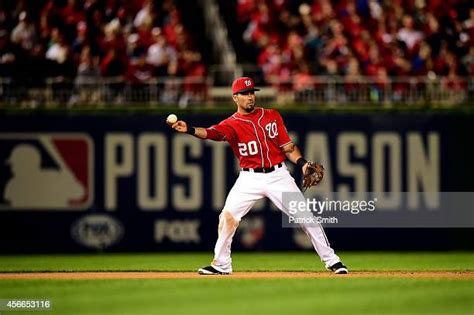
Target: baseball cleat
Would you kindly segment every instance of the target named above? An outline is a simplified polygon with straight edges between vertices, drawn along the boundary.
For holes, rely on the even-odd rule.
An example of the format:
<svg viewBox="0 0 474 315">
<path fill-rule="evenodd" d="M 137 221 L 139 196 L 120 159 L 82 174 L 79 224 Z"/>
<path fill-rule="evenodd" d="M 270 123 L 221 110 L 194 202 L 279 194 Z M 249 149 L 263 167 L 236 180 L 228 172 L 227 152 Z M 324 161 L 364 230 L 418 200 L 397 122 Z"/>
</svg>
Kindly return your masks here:
<svg viewBox="0 0 474 315">
<path fill-rule="evenodd" d="M 227 275 L 231 274 L 231 272 L 227 272 L 217 267 L 211 265 L 209 266 L 208 266 L 198 269 L 198 274 L 203 275 Z"/>
<path fill-rule="evenodd" d="M 327 269 L 331 271 L 335 274 L 348 274 L 349 272 L 347 268 L 342 262 L 339 262 L 335 264 L 327 268 Z"/>
</svg>

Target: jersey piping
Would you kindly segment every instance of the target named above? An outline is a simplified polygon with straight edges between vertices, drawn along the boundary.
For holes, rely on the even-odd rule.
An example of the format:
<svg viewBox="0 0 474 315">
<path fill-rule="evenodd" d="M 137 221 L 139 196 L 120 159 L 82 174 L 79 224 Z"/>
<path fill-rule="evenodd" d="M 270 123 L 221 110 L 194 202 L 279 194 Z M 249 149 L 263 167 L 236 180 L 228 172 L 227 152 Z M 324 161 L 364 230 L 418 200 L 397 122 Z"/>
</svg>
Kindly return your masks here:
<svg viewBox="0 0 474 315">
<path fill-rule="evenodd" d="M 269 162 L 269 167 L 273 166 L 269 156 L 269 146 L 267 141 L 265 132 L 264 128 L 260 125 L 260 122 L 263 117 L 265 112 L 263 108 L 262 109 L 262 114 L 258 121 L 258 124 L 260 128 L 261 128 L 264 135 L 264 138 L 265 144 L 267 147 L 267 158 Z"/>
</svg>

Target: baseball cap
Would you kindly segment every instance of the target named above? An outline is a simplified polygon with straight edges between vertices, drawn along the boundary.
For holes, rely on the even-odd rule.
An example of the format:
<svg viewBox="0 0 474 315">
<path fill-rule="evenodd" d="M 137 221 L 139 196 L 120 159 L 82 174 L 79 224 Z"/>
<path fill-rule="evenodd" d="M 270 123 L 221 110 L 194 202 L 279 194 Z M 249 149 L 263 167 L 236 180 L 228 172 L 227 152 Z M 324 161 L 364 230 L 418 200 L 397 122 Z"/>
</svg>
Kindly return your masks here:
<svg viewBox="0 0 474 315">
<path fill-rule="evenodd" d="M 254 91 L 259 91 L 259 89 L 255 88 L 254 81 L 249 77 L 239 77 L 233 81 L 232 88 L 232 94 L 243 93 L 243 92 Z"/>
</svg>

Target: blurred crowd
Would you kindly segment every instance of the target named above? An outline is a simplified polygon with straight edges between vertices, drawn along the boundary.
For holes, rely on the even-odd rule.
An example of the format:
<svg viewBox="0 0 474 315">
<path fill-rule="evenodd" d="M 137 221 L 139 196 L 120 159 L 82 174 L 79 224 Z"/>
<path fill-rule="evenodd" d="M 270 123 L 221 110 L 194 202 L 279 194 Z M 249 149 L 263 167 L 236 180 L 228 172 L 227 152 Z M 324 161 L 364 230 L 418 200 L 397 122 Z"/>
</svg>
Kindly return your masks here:
<svg viewBox="0 0 474 315">
<path fill-rule="evenodd" d="M 342 75 L 348 82 L 357 82 L 363 76 L 371 76 L 383 83 L 388 77 L 425 76 L 432 78 L 446 75 L 448 84 L 455 86 L 462 83 L 460 78 L 474 75 L 474 2 L 469 0 L 325 0 L 238 0 L 237 15 L 239 23 L 246 27 L 243 38 L 255 51 L 256 61 L 262 70 L 265 81 L 270 82 L 284 81 L 292 79 L 294 89 L 303 89 L 312 83 L 310 79 L 311 75 Z"/>
<path fill-rule="evenodd" d="M 461 78 L 474 75 L 474 1 L 468 0 L 235 0 L 238 21 L 245 29 L 242 35 L 252 52 L 265 82 L 290 82 L 290 88 L 296 91 L 314 89 L 314 76 L 327 75 L 344 77 L 346 89 L 355 89 L 363 76 L 371 76 L 383 90 L 389 78 L 420 77 L 431 78 L 444 77 L 447 88 L 466 89 L 466 81 Z M 49 77 L 81 85 L 107 78 L 138 85 L 156 77 L 179 78 L 206 77 L 206 66 L 189 31 L 183 26 L 182 15 L 174 0 L 19 0 L 15 1 L 0 1 L 0 78 L 8 78 L 23 84 L 40 85 Z"/>
<path fill-rule="evenodd" d="M 202 60 L 201 55 L 193 46 L 193 40 L 183 25 L 180 13 L 173 0 L 154 1 L 150 0 L 34 0 L 19 0 L 15 1 L 0 1 L 0 77 L 12 79 L 17 82 L 39 84 L 51 77 L 87 83 L 109 77 L 133 83 L 144 82 L 154 77 L 167 76 L 184 78 L 205 75 L 206 67 Z"/>
</svg>

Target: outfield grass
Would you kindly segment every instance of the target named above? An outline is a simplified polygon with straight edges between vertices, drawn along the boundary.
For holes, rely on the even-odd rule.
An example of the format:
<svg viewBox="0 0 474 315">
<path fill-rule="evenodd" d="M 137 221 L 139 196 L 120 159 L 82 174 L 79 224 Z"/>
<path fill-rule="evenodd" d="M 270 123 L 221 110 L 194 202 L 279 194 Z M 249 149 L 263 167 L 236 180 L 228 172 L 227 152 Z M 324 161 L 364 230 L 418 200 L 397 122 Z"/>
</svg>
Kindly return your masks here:
<svg viewBox="0 0 474 315">
<path fill-rule="evenodd" d="M 11 280 L 1 281 L 1 298 L 20 297 L 41 297 L 51 299 L 53 304 L 53 314 L 226 314 L 335 314 L 472 314 L 473 308 L 472 301 L 473 283 L 469 281 L 455 280 L 385 279 L 262 279 L 258 280 L 244 279 L 231 280 L 206 278 L 189 280 L 180 279 L 146 280 L 48 280 L 44 281 L 32 280 Z"/>
<path fill-rule="evenodd" d="M 206 277 L 195 279 L 73 280 L 0 280 L 0 298 L 47 298 L 53 301 L 53 314 L 183 314 L 204 315 L 259 314 L 395 314 L 474 314 L 474 281 L 469 279 L 365 278 L 345 278 L 341 275 L 333 278 L 315 279 L 233 279 L 229 277 Z M 209 262 L 210 254 L 138 254 L 23 256 L 0 256 L 0 271 L 6 272 L 21 271 L 84 271 L 98 270 L 125 271 L 129 270 L 158 271 L 191 271 Z M 442 270 L 451 271 L 474 270 L 474 254 L 469 252 L 417 253 L 362 253 L 349 252 L 340 254 L 351 270 L 416 271 Z M 322 271 L 323 267 L 313 253 L 237 253 L 233 256 L 235 269 L 239 271 Z"/>
</svg>

